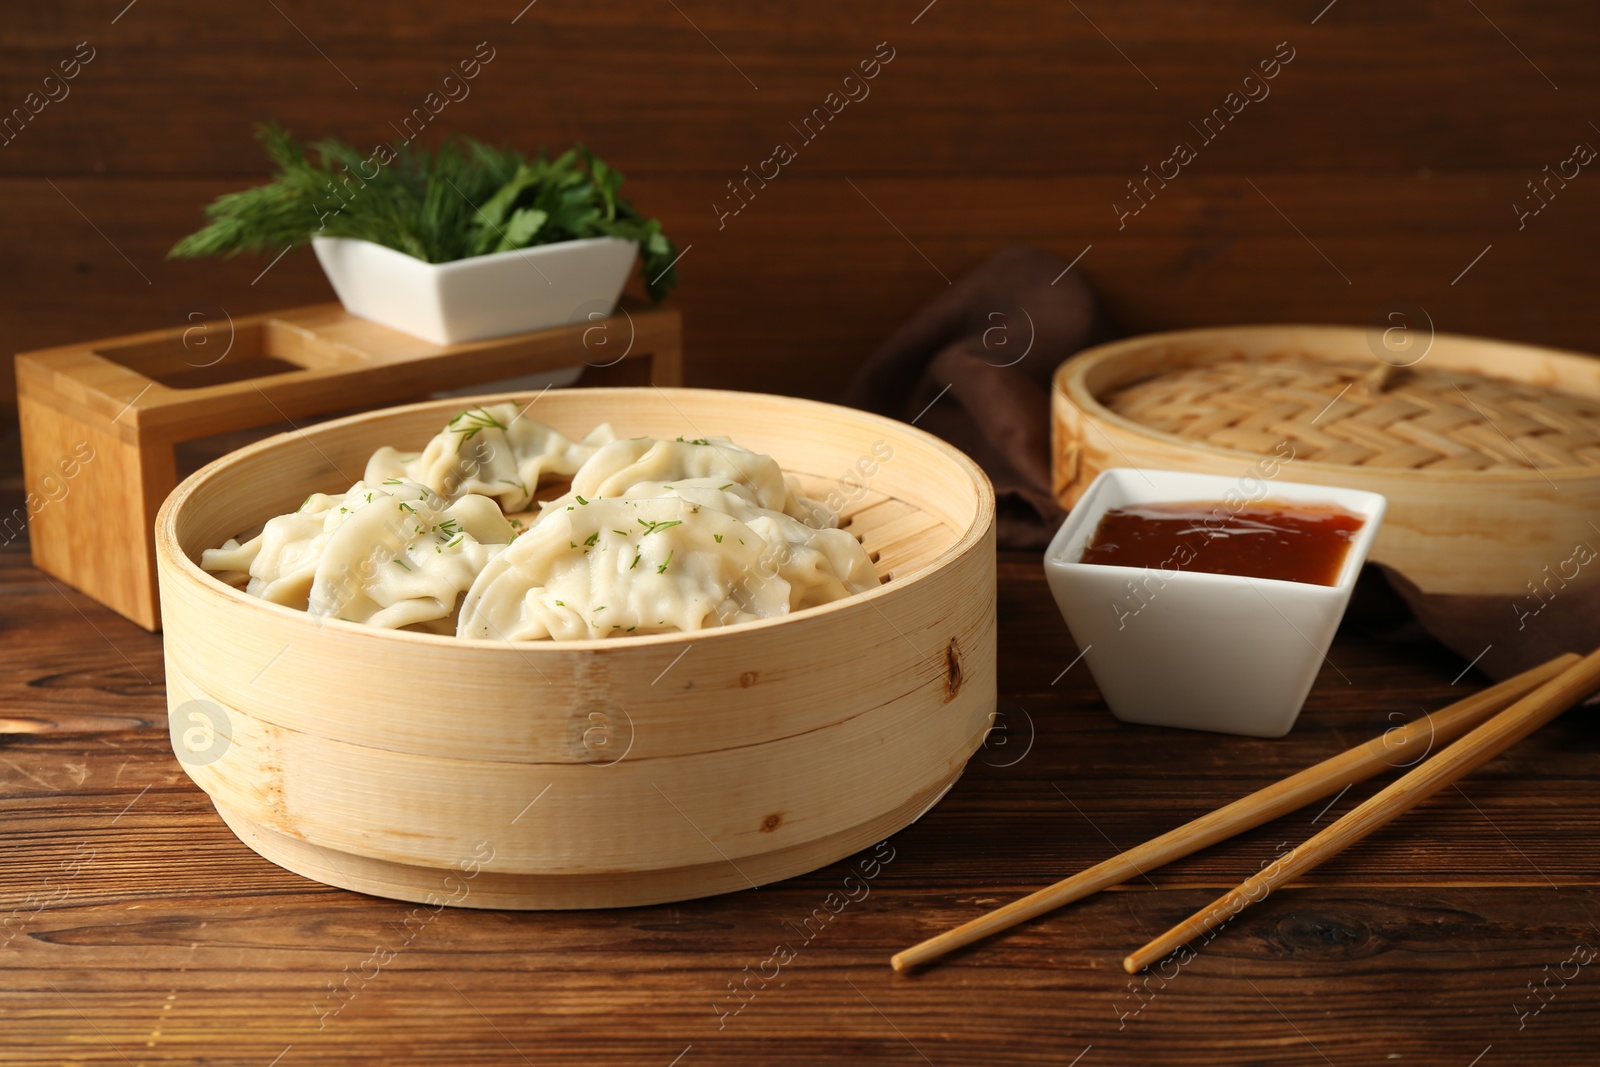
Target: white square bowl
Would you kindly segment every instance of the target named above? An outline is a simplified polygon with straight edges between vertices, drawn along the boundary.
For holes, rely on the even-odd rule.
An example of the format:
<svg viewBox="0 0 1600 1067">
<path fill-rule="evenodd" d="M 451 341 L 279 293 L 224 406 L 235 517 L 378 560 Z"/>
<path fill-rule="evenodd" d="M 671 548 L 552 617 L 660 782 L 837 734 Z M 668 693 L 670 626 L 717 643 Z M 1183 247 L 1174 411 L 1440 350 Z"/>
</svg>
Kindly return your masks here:
<svg viewBox="0 0 1600 1067">
<path fill-rule="evenodd" d="M 576 321 L 607 316 L 612 313 L 637 256 L 637 242 L 611 237 L 569 241 L 440 263 L 429 263 L 382 245 L 353 238 L 315 237 L 311 244 L 342 305 L 351 313 L 438 344 L 454 344 L 548 328 Z"/>
<path fill-rule="evenodd" d="M 1316 485 L 1121 467 L 1105 471 L 1088 488 L 1054 538 L 1045 556 L 1046 575 L 1057 604 L 1109 708 L 1122 721 L 1262 737 L 1281 737 L 1292 728 L 1326 654 L 1385 511 L 1386 499 L 1377 493 Z M 1363 517 L 1334 586 L 1161 568 L 1130 568 L 1077 562 L 1107 510 L 1130 505 L 1200 502 L 1238 510 L 1223 502 L 1336 505 Z"/>
</svg>

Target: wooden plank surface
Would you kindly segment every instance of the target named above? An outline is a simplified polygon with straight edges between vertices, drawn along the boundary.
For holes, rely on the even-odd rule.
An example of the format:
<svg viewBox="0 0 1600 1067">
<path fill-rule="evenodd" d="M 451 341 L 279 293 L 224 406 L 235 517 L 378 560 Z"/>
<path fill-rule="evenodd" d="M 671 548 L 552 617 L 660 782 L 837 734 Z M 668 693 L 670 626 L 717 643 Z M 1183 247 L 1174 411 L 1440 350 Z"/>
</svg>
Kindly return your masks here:
<svg viewBox="0 0 1600 1067">
<path fill-rule="evenodd" d="M 1600 335 L 1586 264 L 1600 206 L 1589 177 L 1552 187 L 1550 205 L 1520 228 L 1513 206 L 1582 140 L 1600 146 L 1600 75 L 1589 54 L 1600 11 L 1581 0 L 1396 5 L 1367 0 L 1185 5 L 895 3 L 752 6 L 719 0 L 674 5 L 509 3 L 505 11 L 371 0 L 329 8 L 292 0 L 217 16 L 192 0 L 143 0 L 119 15 L 80 1 L 17 10 L 0 45 L 3 106 L 17 106 L 85 39 L 96 52 L 59 102 L 47 104 L 0 150 L 0 239 L 18 253 L 0 259 L 0 349 L 10 352 L 188 322 L 189 313 L 245 313 L 330 298 L 310 255 L 289 256 L 258 279 L 267 258 L 171 265 L 161 258 L 212 197 L 265 176 L 250 124 L 274 116 L 308 138 L 336 134 L 361 144 L 399 137 L 394 128 L 484 41 L 495 56 L 422 133 L 426 144 L 447 129 L 559 146 L 581 137 L 630 176 L 630 194 L 686 247 L 677 302 L 687 315 L 689 382 L 833 396 L 895 325 L 1007 241 L 1033 241 L 1070 259 L 1092 244 L 1080 268 L 1128 331 L 1248 321 L 1370 322 L 1397 299 L 1421 303 L 1441 329 L 1594 350 Z M 1194 141 L 1199 156 L 1120 232 L 1112 205 L 1181 141 Z M 811 141 L 793 129 L 885 40 L 895 58 Z M 1209 143 L 1192 130 L 1285 41 L 1295 58 Z M 715 204 L 734 205 L 726 184 L 767 159 L 778 141 L 794 142 L 797 158 L 719 229 Z M 9 362 L 0 360 L 0 405 L 11 395 Z M 1489 245 L 1495 246 L 1457 285 L 1450 284 Z"/>
<path fill-rule="evenodd" d="M 1056 615 L 1034 559 L 1006 556 L 1000 571 L 1002 725 L 942 804 L 883 846 L 866 895 L 831 912 L 836 893 L 875 851 L 774 887 L 678 905 L 589 913 L 435 912 L 317 886 L 262 861 L 232 837 L 169 752 L 159 640 L 33 570 L 16 543 L 0 551 L 0 922 L 17 915 L 0 936 L 0 1059 L 15 1063 L 466 1064 L 1003 1064 L 1268 1064 L 1592 1062 L 1600 980 L 1578 961 L 1600 945 L 1600 851 L 1591 832 L 1600 811 L 1600 724 L 1582 708 L 1246 914 L 1183 969 L 1132 982 L 1117 967 L 1122 955 L 1381 786 L 1384 778 L 1044 919 L 908 978 L 889 972 L 889 953 L 1380 731 L 1392 715 L 1440 705 L 1477 679 L 1437 647 L 1384 641 L 1347 627 L 1291 736 L 1265 741 L 1122 725 L 1103 708 Z M 764 970 L 771 980 L 751 978 L 742 1009 L 729 988 Z"/>
</svg>

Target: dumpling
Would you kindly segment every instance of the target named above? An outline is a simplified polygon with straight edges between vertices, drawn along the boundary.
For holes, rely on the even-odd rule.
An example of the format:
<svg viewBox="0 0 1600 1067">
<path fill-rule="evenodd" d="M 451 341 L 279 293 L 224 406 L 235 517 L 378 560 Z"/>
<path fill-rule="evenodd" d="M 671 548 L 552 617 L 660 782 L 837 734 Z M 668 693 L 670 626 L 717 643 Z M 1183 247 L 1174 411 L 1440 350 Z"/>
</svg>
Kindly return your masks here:
<svg viewBox="0 0 1600 1067">
<path fill-rule="evenodd" d="M 655 497 L 591 499 L 578 493 L 572 502 L 547 511 L 533 527 L 485 567 L 463 600 L 457 636 L 511 640 L 575 639 L 701 629 L 782 614 L 873 588 L 879 583 L 869 559 L 852 536 L 837 530 L 817 530 L 723 489 L 675 486 L 673 491 Z"/>
<path fill-rule="evenodd" d="M 368 461 L 364 481 L 376 485 L 394 477 L 415 482 L 450 500 L 469 492 L 495 498 L 507 514 L 529 509 L 541 476 L 571 476 L 602 446 L 617 439 L 609 424 L 602 424 L 577 442 L 536 420 L 521 416 L 518 407 L 510 402 L 462 411 L 418 453 L 402 452 L 391 447 L 380 448 Z"/>
<path fill-rule="evenodd" d="M 726 489 L 679 483 L 670 490 L 693 507 L 713 508 L 744 522 L 768 547 L 754 575 L 743 576 L 742 585 L 772 577 L 788 587 L 788 610 L 797 611 L 869 590 L 880 584 L 870 558 L 855 537 L 837 528 L 815 528 L 783 513 L 761 508 L 734 491 L 737 487 Z"/>
<path fill-rule="evenodd" d="M 248 594 L 311 613 L 392 628 L 429 623 L 452 616 L 460 595 L 483 568 L 517 533 L 493 500 L 472 494 L 450 504 L 426 487 L 394 479 L 378 487 L 359 482 L 343 495 L 312 494 L 296 512 L 268 519 L 259 535 L 241 544 L 234 540 L 202 554 L 201 565 L 207 570 L 248 572 Z"/>
<path fill-rule="evenodd" d="M 600 448 L 574 473 L 570 494 L 554 504 L 565 507 L 579 495 L 589 499 L 659 494 L 638 486 L 670 486 L 685 482 L 722 488 L 742 487 L 752 501 L 763 508 L 784 513 L 816 527 L 837 526 L 837 517 L 827 507 L 800 494 L 798 482 L 784 474 L 774 458 L 745 449 L 723 438 L 670 441 L 645 437 L 616 441 Z"/>
<path fill-rule="evenodd" d="M 755 567 L 766 544 L 742 523 L 719 511 L 695 507 L 676 496 L 636 500 L 595 500 L 550 511 L 484 569 L 463 600 L 457 636 L 510 640 L 590 638 L 624 634 L 688 631 L 781 612 L 787 605 L 786 591 L 768 588 L 763 602 L 742 604 L 734 595 L 741 576 Z"/>
<path fill-rule="evenodd" d="M 332 531 L 343 520 L 343 513 L 333 510 L 342 506 L 343 497 L 312 493 L 297 511 L 269 519 L 259 534 L 242 543 L 230 538 L 221 548 L 204 550 L 200 563 L 204 569 L 214 572 L 243 572 L 249 575 L 247 593 L 271 602 L 301 609 L 305 607 L 316 565 Z M 359 482 L 356 489 L 365 489 Z"/>
<path fill-rule="evenodd" d="M 445 507 L 443 499 L 421 486 L 407 485 L 403 491 L 376 497 L 353 513 L 331 534 L 316 568 L 305 609 L 311 614 L 387 628 L 415 626 L 453 617 L 459 599 L 487 564 L 509 544 L 516 533 L 492 499 L 469 494 Z"/>
</svg>

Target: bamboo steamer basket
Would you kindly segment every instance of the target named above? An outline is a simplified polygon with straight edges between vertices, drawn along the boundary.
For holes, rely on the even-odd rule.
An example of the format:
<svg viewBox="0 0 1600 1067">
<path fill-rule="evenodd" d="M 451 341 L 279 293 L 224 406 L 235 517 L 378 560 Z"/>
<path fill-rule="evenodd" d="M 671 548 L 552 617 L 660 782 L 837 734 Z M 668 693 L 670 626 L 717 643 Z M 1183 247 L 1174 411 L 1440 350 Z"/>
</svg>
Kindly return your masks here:
<svg viewBox="0 0 1600 1067">
<path fill-rule="evenodd" d="M 871 554 L 884 584 L 867 593 L 784 617 L 693 633 L 596 640 L 505 643 L 371 628 L 264 603 L 203 572 L 196 563 L 202 550 L 297 506 L 309 492 L 345 490 L 378 446 L 419 447 L 462 407 L 533 395 L 430 402 L 354 416 L 268 439 L 213 462 L 177 487 L 157 516 L 157 554 L 174 750 L 236 835 L 270 861 L 324 883 L 392 898 L 490 908 L 592 908 L 667 902 L 747 888 L 816 869 L 878 841 L 916 819 L 950 788 L 984 738 L 996 707 L 994 497 L 986 477 L 969 458 L 928 434 L 886 418 L 813 401 L 686 388 L 548 390 L 530 414 L 574 437 L 609 421 L 621 436 L 724 436 L 777 458 L 813 497 L 844 499 L 840 520 Z M 183 736 L 200 708 L 217 733 L 197 759 Z"/>
<path fill-rule="evenodd" d="M 1439 333 L 1412 366 L 1397 370 L 1374 359 L 1363 328 L 1326 326 L 1243 326 L 1154 334 L 1095 347 L 1063 363 L 1054 376 L 1052 437 L 1054 494 L 1069 509 L 1098 473 L 1110 467 L 1157 468 L 1238 476 L 1246 493 L 1277 456 L 1276 477 L 1382 493 L 1390 506 L 1369 558 L 1394 568 L 1428 594 L 1523 594 L 1545 569 L 1572 555 L 1574 543 L 1597 535 L 1587 520 L 1600 513 L 1600 359 L 1546 348 Z"/>
</svg>

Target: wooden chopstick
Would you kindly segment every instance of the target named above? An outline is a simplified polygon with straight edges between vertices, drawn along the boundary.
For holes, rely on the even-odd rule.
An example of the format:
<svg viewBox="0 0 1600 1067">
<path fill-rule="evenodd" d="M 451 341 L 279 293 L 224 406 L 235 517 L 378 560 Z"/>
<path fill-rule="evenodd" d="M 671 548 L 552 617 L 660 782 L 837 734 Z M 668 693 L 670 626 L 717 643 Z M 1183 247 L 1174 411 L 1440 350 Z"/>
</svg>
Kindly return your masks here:
<svg viewBox="0 0 1600 1067">
<path fill-rule="evenodd" d="M 1342 753 L 1103 862 L 896 954 L 890 961 L 895 971 L 903 971 L 936 959 L 956 949 L 1137 876 L 1286 814 L 1390 767 L 1397 753 L 1427 749 L 1433 742 L 1448 743 L 1579 662 L 1579 656 L 1568 653 Z"/>
<path fill-rule="evenodd" d="M 1486 762 L 1552 720 L 1600 686 L 1600 653 L 1598 649 L 1394 782 L 1320 832 L 1185 921 L 1138 949 L 1124 960 L 1125 971 L 1134 974 L 1229 919 L 1276 888 L 1309 871 Z"/>
</svg>

